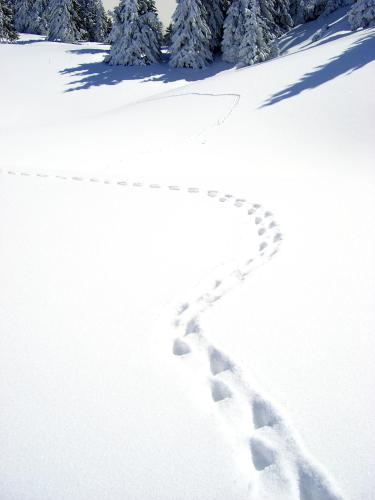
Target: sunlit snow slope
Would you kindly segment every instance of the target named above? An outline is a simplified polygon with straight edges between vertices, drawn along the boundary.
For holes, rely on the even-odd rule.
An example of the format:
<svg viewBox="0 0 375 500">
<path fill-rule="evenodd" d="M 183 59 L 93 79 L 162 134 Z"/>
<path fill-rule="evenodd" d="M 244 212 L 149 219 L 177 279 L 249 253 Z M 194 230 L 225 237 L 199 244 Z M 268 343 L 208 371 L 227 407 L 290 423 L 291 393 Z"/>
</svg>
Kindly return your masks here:
<svg viewBox="0 0 375 500">
<path fill-rule="evenodd" d="M 170 70 L 165 64 L 141 68 L 112 68 L 101 62 L 107 46 L 93 44 L 71 45 L 51 43 L 30 34 L 14 45 L 0 45 L 1 76 L 0 81 L 0 325 L 1 331 L 0 378 L 0 497 L 9 500 L 80 499 L 234 499 L 369 500 L 373 498 L 375 461 L 375 402 L 373 387 L 375 372 L 375 237 L 372 218 L 375 211 L 374 128 L 375 29 L 349 33 L 344 9 L 323 20 L 296 28 L 281 40 L 282 57 L 241 71 L 219 62 L 204 71 Z M 320 39 L 312 43 L 314 33 L 328 23 Z"/>
</svg>

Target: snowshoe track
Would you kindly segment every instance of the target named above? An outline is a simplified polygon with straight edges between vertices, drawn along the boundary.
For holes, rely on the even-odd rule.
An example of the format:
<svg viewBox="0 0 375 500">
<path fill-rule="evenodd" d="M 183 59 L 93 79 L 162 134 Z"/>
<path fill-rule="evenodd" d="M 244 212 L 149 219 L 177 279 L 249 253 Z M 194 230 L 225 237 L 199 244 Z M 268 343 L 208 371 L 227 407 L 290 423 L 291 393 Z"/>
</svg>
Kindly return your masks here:
<svg viewBox="0 0 375 500">
<path fill-rule="evenodd" d="M 279 250 L 282 240 L 282 234 L 271 212 L 266 210 L 259 204 L 253 204 L 244 199 L 214 190 L 203 190 L 196 187 L 185 188 L 175 185 L 166 186 L 121 180 L 113 180 L 11 170 L 0 170 L 0 173 L 15 176 L 34 176 L 44 179 L 54 179 L 62 181 L 75 181 L 107 184 L 119 187 L 158 189 L 173 191 L 184 191 L 194 195 L 207 196 L 221 202 L 229 202 L 232 206 L 245 210 L 248 217 L 256 227 L 259 238 L 258 252 L 225 276 L 214 279 L 205 292 L 192 300 L 181 302 L 174 314 L 172 321 L 175 331 L 175 336 L 170 354 L 178 358 L 195 357 L 203 363 L 203 371 L 206 375 L 203 383 L 208 383 L 209 391 L 207 395 L 230 431 L 239 455 L 247 458 L 247 463 L 249 486 L 249 498 L 256 500 L 344 500 L 342 494 L 338 491 L 325 472 L 307 453 L 284 418 L 269 399 L 261 393 L 256 384 L 245 380 L 240 368 L 224 353 L 211 344 L 205 335 L 200 323 L 200 319 L 206 310 L 211 307 L 256 269 L 270 260 Z"/>
</svg>

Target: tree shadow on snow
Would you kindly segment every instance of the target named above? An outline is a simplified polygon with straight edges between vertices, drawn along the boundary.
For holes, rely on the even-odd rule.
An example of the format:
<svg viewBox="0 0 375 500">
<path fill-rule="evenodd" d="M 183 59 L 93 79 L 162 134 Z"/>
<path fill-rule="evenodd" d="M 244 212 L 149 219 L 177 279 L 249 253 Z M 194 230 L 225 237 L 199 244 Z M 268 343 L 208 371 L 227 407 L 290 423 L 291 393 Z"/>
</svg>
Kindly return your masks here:
<svg viewBox="0 0 375 500">
<path fill-rule="evenodd" d="M 108 49 L 104 48 L 103 49 L 99 48 L 83 48 L 79 49 L 76 49 L 68 50 L 67 53 L 79 55 L 96 54 L 107 52 L 108 52 Z"/>
<path fill-rule="evenodd" d="M 316 88 L 342 75 L 350 73 L 363 67 L 371 62 L 375 59 L 375 38 L 374 34 L 369 34 L 356 42 L 340 55 L 330 60 L 325 64 L 317 67 L 311 72 L 307 73 L 297 82 L 276 93 L 267 100 L 261 107 L 261 108 L 276 104 L 283 100 L 295 97 L 304 91 Z"/>
<path fill-rule="evenodd" d="M 350 26 L 347 17 L 348 7 L 344 7 L 326 16 L 322 16 L 316 20 L 308 22 L 297 27 L 283 36 L 279 43 L 279 48 L 282 55 L 287 50 L 298 45 L 303 45 L 300 51 L 310 49 L 312 45 L 315 47 L 351 34 Z M 314 42 L 310 40 L 315 31 L 316 33 L 318 30 L 322 30 L 321 36 L 319 40 Z"/>
<path fill-rule="evenodd" d="M 59 71 L 63 75 L 68 75 L 73 78 L 68 84 L 69 88 L 64 92 L 71 92 L 88 89 L 104 85 L 116 85 L 124 81 L 135 80 L 140 80 L 144 82 L 157 81 L 166 83 L 184 80 L 191 82 L 205 79 L 225 70 L 232 68 L 234 66 L 218 60 L 212 64 L 201 70 L 194 70 L 186 68 L 177 69 L 173 69 L 169 67 L 166 61 L 162 63 L 145 66 L 111 66 L 103 62 L 84 63 Z M 102 49 L 78 49 L 69 52 L 79 53 L 82 50 L 86 53 L 99 53 Z M 88 52 L 86 51 L 96 50 L 99 52 Z"/>
<path fill-rule="evenodd" d="M 17 40 L 13 42 L 12 43 L 16 45 L 25 45 L 39 43 L 43 43 L 47 40 L 43 39 L 30 39 L 26 40 Z"/>
</svg>

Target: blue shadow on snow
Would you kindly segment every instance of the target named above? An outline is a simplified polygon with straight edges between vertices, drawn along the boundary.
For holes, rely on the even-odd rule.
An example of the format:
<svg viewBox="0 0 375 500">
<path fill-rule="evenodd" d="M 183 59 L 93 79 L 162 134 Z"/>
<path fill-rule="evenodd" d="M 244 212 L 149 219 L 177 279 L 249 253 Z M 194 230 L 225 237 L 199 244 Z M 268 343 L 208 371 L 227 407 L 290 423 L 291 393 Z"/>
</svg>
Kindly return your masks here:
<svg viewBox="0 0 375 500">
<path fill-rule="evenodd" d="M 108 50 L 104 48 L 103 49 L 97 48 L 82 48 L 80 49 L 74 49 L 67 51 L 69 53 L 79 55 L 93 54 L 97 54 L 101 53 L 108 52 Z"/>
<path fill-rule="evenodd" d="M 183 80 L 191 82 L 200 80 L 211 77 L 218 73 L 233 67 L 233 66 L 218 59 L 212 64 L 201 70 L 196 70 L 185 68 L 177 69 L 173 69 L 168 66 L 167 61 L 158 64 L 154 64 L 146 66 L 112 66 L 103 62 L 83 63 L 73 67 L 61 70 L 59 74 L 72 76 L 74 79 L 68 83 L 69 88 L 64 92 L 71 92 L 81 90 L 85 90 L 104 85 L 115 85 L 124 81 L 135 80 L 142 80 L 143 82 L 158 81 L 166 83 Z M 105 50 L 97 49 L 88 49 L 84 48 L 69 51 L 70 53 L 83 54 L 105 52 Z"/>
<path fill-rule="evenodd" d="M 344 74 L 350 73 L 361 68 L 370 63 L 375 59 L 375 34 L 369 34 L 356 42 L 340 55 L 330 60 L 325 64 L 317 67 L 311 72 L 307 73 L 297 82 L 276 93 L 272 96 L 261 106 L 262 108 L 276 104 L 283 100 L 295 97 L 304 91 L 316 88 Z"/>
</svg>

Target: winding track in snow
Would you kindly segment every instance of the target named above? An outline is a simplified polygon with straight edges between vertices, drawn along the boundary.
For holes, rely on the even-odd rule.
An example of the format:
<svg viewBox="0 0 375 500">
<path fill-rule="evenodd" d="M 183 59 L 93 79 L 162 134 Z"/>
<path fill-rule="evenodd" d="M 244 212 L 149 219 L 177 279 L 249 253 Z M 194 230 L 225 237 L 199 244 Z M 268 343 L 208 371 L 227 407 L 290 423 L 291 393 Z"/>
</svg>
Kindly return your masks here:
<svg viewBox="0 0 375 500">
<path fill-rule="evenodd" d="M 185 93 L 172 94 L 165 96 L 158 96 L 141 100 L 136 103 L 137 104 L 157 101 L 161 100 L 181 97 L 188 96 L 197 96 L 218 98 L 223 97 L 229 97 L 233 99 L 232 105 L 228 109 L 216 122 L 215 126 L 219 126 L 223 124 L 230 116 L 239 103 L 241 98 L 241 95 L 237 93 L 213 93 L 191 92 L 187 92 Z"/>
<path fill-rule="evenodd" d="M 239 367 L 224 353 L 210 343 L 201 326 L 201 318 L 205 311 L 216 304 L 222 297 L 247 277 L 257 268 L 265 264 L 278 252 L 282 239 L 280 229 L 272 214 L 261 206 L 216 190 L 203 190 L 196 187 L 184 188 L 178 185 L 163 186 L 156 183 L 150 184 L 92 177 L 88 179 L 84 177 L 11 170 L 0 170 L 0 173 L 18 176 L 35 176 L 41 178 L 53 178 L 66 181 L 89 182 L 115 185 L 119 187 L 145 188 L 175 191 L 184 191 L 194 195 L 203 195 L 243 210 L 255 226 L 259 241 L 257 254 L 248 257 L 244 263 L 232 270 L 225 276 L 216 277 L 205 290 L 192 300 L 181 302 L 172 319 L 175 336 L 171 351 L 173 355 L 182 359 L 195 357 L 200 364 L 205 378 L 204 382 L 209 381 L 210 390 L 208 395 L 230 431 L 237 448 L 238 454 L 242 457 L 249 472 L 249 498 L 256 500 L 270 499 L 301 500 L 342 500 L 343 498 L 321 467 L 309 456 L 282 415 L 254 384 L 245 379 Z"/>
</svg>

